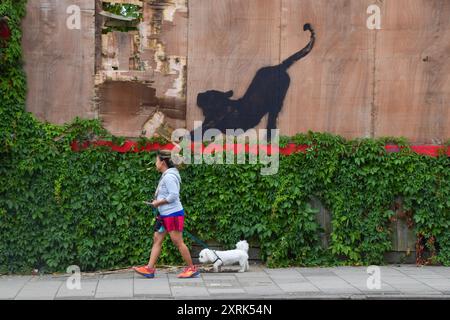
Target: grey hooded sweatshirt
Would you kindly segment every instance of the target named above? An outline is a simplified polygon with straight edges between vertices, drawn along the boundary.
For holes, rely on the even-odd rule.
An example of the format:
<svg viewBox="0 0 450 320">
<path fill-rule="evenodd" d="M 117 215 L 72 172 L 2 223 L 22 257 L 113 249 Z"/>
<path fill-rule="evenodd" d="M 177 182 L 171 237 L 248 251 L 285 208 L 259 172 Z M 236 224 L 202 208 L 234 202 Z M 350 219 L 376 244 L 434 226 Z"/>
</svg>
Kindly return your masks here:
<svg viewBox="0 0 450 320">
<path fill-rule="evenodd" d="M 158 207 L 158 210 L 161 216 L 167 216 L 176 212 L 183 210 L 183 206 L 182 205 L 179 197 L 181 184 L 181 177 L 177 168 L 168 168 L 162 175 L 158 184 L 158 187 L 155 193 L 157 200 L 165 199 L 168 203 Z"/>
</svg>

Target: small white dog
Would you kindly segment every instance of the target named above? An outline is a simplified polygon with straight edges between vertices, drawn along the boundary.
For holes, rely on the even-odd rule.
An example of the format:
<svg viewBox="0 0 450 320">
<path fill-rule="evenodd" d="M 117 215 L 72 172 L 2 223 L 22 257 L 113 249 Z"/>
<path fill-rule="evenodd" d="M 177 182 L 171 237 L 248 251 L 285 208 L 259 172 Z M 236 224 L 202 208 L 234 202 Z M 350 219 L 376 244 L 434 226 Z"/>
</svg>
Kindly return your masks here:
<svg viewBox="0 0 450 320">
<path fill-rule="evenodd" d="M 239 262 L 240 268 L 239 272 L 244 272 L 249 270 L 248 256 L 248 252 L 249 246 L 246 240 L 242 240 L 244 241 L 239 241 L 236 245 L 236 249 L 232 250 L 222 251 L 215 251 L 208 249 L 204 249 L 200 252 L 199 257 L 199 261 L 202 263 L 213 263 L 214 273 L 220 271 L 222 265 L 231 265 Z"/>
</svg>

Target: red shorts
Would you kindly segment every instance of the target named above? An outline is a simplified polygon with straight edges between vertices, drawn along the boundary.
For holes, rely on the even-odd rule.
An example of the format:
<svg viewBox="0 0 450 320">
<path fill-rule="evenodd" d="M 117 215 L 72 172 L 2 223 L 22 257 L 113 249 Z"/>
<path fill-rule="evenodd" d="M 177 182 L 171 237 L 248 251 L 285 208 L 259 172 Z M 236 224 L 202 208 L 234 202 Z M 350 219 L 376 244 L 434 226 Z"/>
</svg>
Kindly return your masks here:
<svg viewBox="0 0 450 320">
<path fill-rule="evenodd" d="M 165 231 L 169 232 L 174 231 L 178 231 L 182 232 L 183 231 L 184 223 L 184 216 L 171 216 L 167 217 L 161 216 L 162 220 L 162 223 L 165 229 Z"/>
</svg>

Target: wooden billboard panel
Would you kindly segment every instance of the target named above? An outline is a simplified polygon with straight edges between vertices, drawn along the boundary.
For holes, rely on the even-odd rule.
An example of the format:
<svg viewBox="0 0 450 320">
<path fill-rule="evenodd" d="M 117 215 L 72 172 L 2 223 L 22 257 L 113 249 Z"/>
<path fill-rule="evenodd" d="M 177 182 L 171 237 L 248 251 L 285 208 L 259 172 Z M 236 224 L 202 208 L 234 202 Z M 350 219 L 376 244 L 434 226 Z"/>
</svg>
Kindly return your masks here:
<svg viewBox="0 0 450 320">
<path fill-rule="evenodd" d="M 223 91 L 234 90 L 233 100 L 242 97 L 257 70 L 262 67 L 279 63 L 300 49 L 308 42 L 309 33 L 302 30 L 303 23 L 309 22 L 314 26 L 317 39 L 314 48 L 310 54 L 290 67 L 288 71 L 291 81 L 277 123 L 282 135 L 292 135 L 309 130 L 329 132 L 339 134 L 349 138 L 391 136 L 405 136 L 415 143 L 443 143 L 450 135 L 449 103 L 450 99 L 450 43 L 450 2 L 441 0 L 389 0 L 374 3 L 370 0 L 296 0 L 262 1 L 218 1 L 190 0 L 188 88 L 188 128 L 192 129 L 192 121 L 203 119 L 202 110 L 196 105 L 198 93 L 213 89 Z M 367 26 L 368 18 L 374 13 L 368 13 L 368 7 L 375 4 L 381 9 L 381 30 L 370 30 Z M 266 117 L 259 123 L 258 128 L 265 128 Z"/>
<path fill-rule="evenodd" d="M 27 98 L 27 110 L 33 112 L 39 119 L 61 124 L 70 121 L 75 117 L 79 116 L 91 118 L 95 116 L 92 103 L 94 82 L 95 49 L 95 34 L 94 1 L 90 0 L 36 0 L 27 2 L 27 14 L 23 22 L 23 37 L 22 41 L 25 60 L 25 69 L 27 76 L 28 91 Z M 66 20 L 73 14 L 66 11 L 72 5 L 78 6 L 80 10 L 80 29 L 68 29 Z"/>
<path fill-rule="evenodd" d="M 377 108 L 376 121 L 376 136 L 404 136 L 417 143 L 441 143 L 450 137 L 450 18 L 450 2 L 437 0 L 386 0 L 382 6 L 382 30 L 378 31 L 376 47 L 376 103 Z"/>
<path fill-rule="evenodd" d="M 304 23 L 311 23 L 316 33 L 316 44 L 309 55 L 289 66 L 286 95 L 278 100 L 283 102 L 275 124 L 282 135 L 293 135 L 309 130 L 334 133 L 349 138 L 363 137 L 404 136 L 414 143 L 439 144 L 450 138 L 450 0 L 440 0 L 177 0 L 131 1 L 142 5 L 143 18 L 136 31 L 104 35 L 103 49 L 99 31 L 95 40 L 95 0 L 34 0 L 27 3 L 27 15 L 23 22 L 23 46 L 28 85 L 27 110 L 34 112 L 41 119 L 56 123 L 70 122 L 75 116 L 103 118 L 107 128 L 114 134 L 136 137 L 155 110 L 163 111 L 170 126 L 193 128 L 195 120 L 204 120 L 204 114 L 197 104 L 198 95 L 212 89 L 223 92 L 234 91 L 229 101 L 242 100 L 252 87 L 255 76 L 265 67 L 276 66 L 306 45 L 310 39 L 310 33 L 303 30 Z M 381 30 L 369 30 L 366 23 L 371 14 L 367 10 L 370 5 L 377 5 L 381 11 Z M 70 30 L 66 24 L 71 4 L 81 8 L 81 29 Z M 254 94 L 252 99 L 261 100 L 254 110 L 266 107 L 267 89 L 277 84 L 260 85 L 261 96 Z M 249 127 L 266 128 L 268 119 L 267 114 Z M 133 94 L 140 94 L 139 99 L 122 99 Z M 103 26 L 99 19 L 96 31 Z M 108 1 L 116 3 L 132 3 L 125 1 Z M 98 10 L 102 4 L 97 0 Z"/>
<path fill-rule="evenodd" d="M 303 23 L 310 22 L 315 30 L 317 39 L 314 47 L 311 53 L 290 68 L 291 85 L 286 98 L 285 104 L 278 121 L 278 125 L 283 135 L 294 135 L 299 132 L 305 132 L 309 130 L 337 133 L 349 138 L 370 135 L 370 128 L 372 81 L 371 73 L 373 66 L 372 36 L 366 26 L 366 11 L 370 1 L 354 1 L 340 0 L 336 1 L 320 0 L 282 0 L 281 59 L 284 59 L 304 46 L 308 42 L 309 34 L 303 31 Z"/>
</svg>

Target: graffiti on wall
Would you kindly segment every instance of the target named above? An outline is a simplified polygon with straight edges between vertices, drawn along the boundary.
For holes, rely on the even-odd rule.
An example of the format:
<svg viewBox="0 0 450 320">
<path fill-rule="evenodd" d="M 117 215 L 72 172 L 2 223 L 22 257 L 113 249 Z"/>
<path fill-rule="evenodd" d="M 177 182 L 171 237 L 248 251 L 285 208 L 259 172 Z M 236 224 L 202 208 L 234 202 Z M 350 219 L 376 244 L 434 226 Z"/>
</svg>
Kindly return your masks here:
<svg viewBox="0 0 450 320">
<path fill-rule="evenodd" d="M 211 129 L 217 129 L 225 134 L 227 129 L 235 130 L 240 129 L 246 131 L 258 125 L 264 116 L 268 115 L 267 128 L 269 137 L 272 129 L 276 129 L 278 115 L 282 109 L 285 97 L 290 85 L 290 78 L 287 70 L 296 62 L 303 58 L 310 53 L 314 45 L 315 39 L 315 33 L 311 25 L 308 23 L 303 26 L 304 31 L 310 31 L 311 35 L 310 41 L 305 47 L 288 58 L 280 64 L 273 66 L 264 67 L 258 70 L 244 96 L 236 100 L 231 99 L 234 94 L 232 90 L 225 92 L 214 90 L 210 90 L 198 94 L 197 99 L 197 104 L 201 109 L 205 118 L 201 127 L 195 128 L 191 133 L 192 138 L 201 137 L 206 130 Z"/>
</svg>

